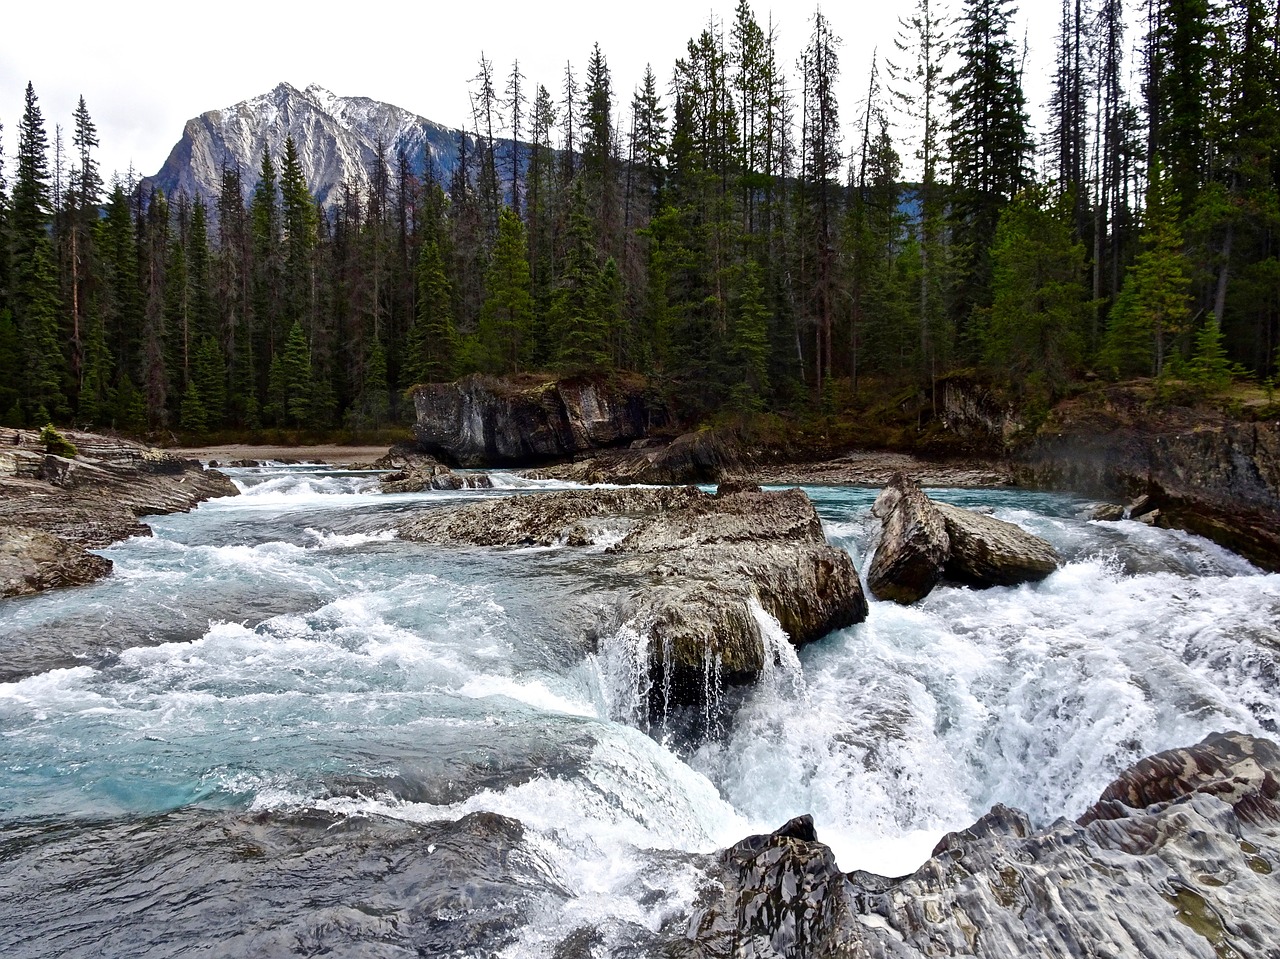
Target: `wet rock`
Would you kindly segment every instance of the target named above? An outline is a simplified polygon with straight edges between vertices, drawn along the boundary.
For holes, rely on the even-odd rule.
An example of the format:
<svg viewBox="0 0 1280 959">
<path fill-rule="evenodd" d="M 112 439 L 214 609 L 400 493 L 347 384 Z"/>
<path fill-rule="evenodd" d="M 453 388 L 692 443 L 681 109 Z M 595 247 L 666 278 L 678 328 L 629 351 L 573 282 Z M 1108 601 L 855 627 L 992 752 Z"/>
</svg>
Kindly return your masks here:
<svg viewBox="0 0 1280 959">
<path fill-rule="evenodd" d="M 1014 458 L 1018 482 L 1100 496 L 1149 497 L 1150 508 L 1161 509 L 1160 526 L 1182 529 L 1208 538 L 1271 571 L 1280 570 L 1280 421 L 1243 422 L 1203 408 L 1165 407 L 1153 415 L 1149 398 L 1134 387 L 1116 386 L 1058 403 L 1030 443 Z"/>
<path fill-rule="evenodd" d="M 526 494 L 428 511 L 400 526 L 403 539 L 444 545 L 513 546 L 586 546 L 611 541 L 596 566 L 614 579 L 610 593 L 585 602 L 604 609 L 601 633 L 613 634 L 624 628 L 638 634 L 647 678 L 644 691 L 649 722 L 661 726 L 686 707 L 706 719 L 722 705 L 711 700 L 722 686 L 749 683 L 775 664 L 777 655 L 759 611 L 774 618 L 797 647 L 866 618 L 867 606 L 849 553 L 827 544 L 814 506 L 800 490 L 767 493 L 745 489 L 714 497 L 693 487 L 627 488 L 613 490 L 581 490 Z"/>
<path fill-rule="evenodd" d="M 1089 513 L 1088 518 L 1097 521 L 1112 522 L 1124 519 L 1126 511 L 1124 505 L 1105 503 L 1096 505 Z"/>
<path fill-rule="evenodd" d="M 869 588 L 876 597 L 902 604 L 910 604 L 926 596 L 940 580 L 949 555 L 950 543 L 944 520 L 915 482 L 905 474 L 898 472 L 878 496 L 871 511 L 882 523 L 881 537 L 867 574 Z"/>
<path fill-rule="evenodd" d="M 0 948 L 5 956 L 190 955 L 203 951 L 226 956 L 491 956 L 515 950 L 523 929 L 551 904 L 571 897 L 537 843 L 527 841 L 524 827 L 514 819 L 482 811 L 456 820 L 420 824 L 376 816 L 343 817 L 316 810 L 249 815 L 189 809 L 161 816 L 117 822 L 96 820 L 7 833 L 0 879 L 0 902 L 25 902 L 23 910 L 0 909 Z M 149 907 L 121 910 L 122 901 Z"/>
<path fill-rule="evenodd" d="M 649 441 L 627 449 L 601 451 L 578 461 L 538 469 L 530 474 L 538 477 L 590 484 L 639 484 L 666 485 L 715 483 L 742 473 L 748 468 L 736 437 L 718 430 L 708 429 L 681 435 L 669 442 Z"/>
<path fill-rule="evenodd" d="M 534 377 L 495 377 L 472 375 L 452 383 L 417 386 L 412 393 L 417 418 L 413 428 L 421 450 L 461 466 L 521 465 L 569 458 L 584 452 L 625 445 L 648 434 L 651 428 L 665 421 L 664 411 L 652 400 L 642 379 L 621 377 L 610 379 L 583 377 L 556 380 Z"/>
<path fill-rule="evenodd" d="M 387 493 L 410 493 L 430 490 L 445 491 L 455 491 L 465 489 L 492 489 L 492 481 L 486 473 L 458 473 L 438 464 L 432 466 L 410 467 L 383 475 L 380 480 L 382 490 Z"/>
<path fill-rule="evenodd" d="M 83 548 L 44 531 L 27 527 L 0 524 L 0 597 L 28 594 L 54 588 L 86 584 L 108 574 L 112 567 L 112 561 L 88 552 Z"/>
<path fill-rule="evenodd" d="M 996 959 L 1028 956 L 1233 957 L 1273 955 L 1280 914 L 1280 889 L 1272 869 L 1279 856 L 1276 800 L 1280 750 L 1270 741 L 1235 733 L 1211 735 L 1198 745 L 1149 757 L 1122 774 L 1078 823 L 1062 819 L 1038 831 L 1020 811 L 998 805 L 969 828 L 944 836 L 930 859 L 911 875 L 894 879 L 865 873 L 840 874 L 824 845 L 804 825 L 741 841 L 708 866 L 712 884 L 682 933 L 673 933 L 670 955 L 685 957 L 779 956 L 915 958 L 921 956 L 960 955 Z"/>
<path fill-rule="evenodd" d="M 1256 824 L 1280 822 L 1280 748 L 1274 742 L 1233 732 L 1211 735 L 1197 745 L 1167 751 L 1145 758 L 1127 770 L 1104 791 L 1099 801 L 1080 818 L 1080 824 L 1123 818 L 1129 810 L 1178 801 L 1197 793 L 1211 795 L 1229 804 L 1237 815 Z"/>
<path fill-rule="evenodd" d="M 407 443 L 399 443 L 392 446 L 385 455 L 375 460 L 370 466 L 375 469 L 398 470 L 431 468 L 441 464 L 436 458 L 422 451 L 415 445 Z"/>
<path fill-rule="evenodd" d="M 1156 501 L 1151 495 L 1143 494 L 1134 499 L 1130 504 L 1126 512 L 1129 519 L 1139 519 L 1156 509 Z"/>
<path fill-rule="evenodd" d="M 974 587 L 1009 586 L 1042 579 L 1056 569 L 1061 559 L 1050 544 L 1016 526 L 980 512 L 931 501 L 911 478 L 899 472 L 877 498 L 871 512 L 882 521 L 881 537 L 868 572 L 868 585 L 875 596 L 907 605 L 926 596 L 943 578 Z"/>
<path fill-rule="evenodd" d="M 1000 585 L 1011 586 L 1042 579 L 1050 574 L 1060 565 L 1061 559 L 1050 544 L 1015 525 L 975 511 L 967 510 L 943 503 L 934 503 L 935 507 L 943 518 L 951 548 L 943 570 L 946 579 L 974 586 L 983 587 Z"/>
<path fill-rule="evenodd" d="M 45 453 L 37 432 L 0 428 L 0 524 L 47 532 L 66 542 L 68 549 L 59 551 L 45 539 L 27 534 L 8 540 L 13 551 L 21 541 L 33 552 L 24 559 L 11 550 L 10 563 L 29 564 L 19 576 L 42 589 L 83 582 L 92 571 L 103 576 L 111 566 L 104 560 L 83 557 L 74 550 L 98 548 L 130 536 L 151 534 L 137 517 L 188 510 L 207 498 L 238 494 L 238 490 L 224 474 L 202 468 L 198 462 L 122 439 L 68 430 L 66 436 L 78 453 L 73 458 Z"/>
</svg>

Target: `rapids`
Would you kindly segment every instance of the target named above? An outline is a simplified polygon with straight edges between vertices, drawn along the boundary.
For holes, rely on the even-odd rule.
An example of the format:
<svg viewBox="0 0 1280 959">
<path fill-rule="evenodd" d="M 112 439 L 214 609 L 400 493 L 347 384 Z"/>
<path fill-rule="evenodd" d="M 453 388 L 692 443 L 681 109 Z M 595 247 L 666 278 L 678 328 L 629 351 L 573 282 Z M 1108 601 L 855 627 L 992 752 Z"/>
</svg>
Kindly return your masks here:
<svg viewBox="0 0 1280 959">
<path fill-rule="evenodd" d="M 150 518 L 155 534 L 105 548 L 116 572 L 95 585 L 0 603 L 0 955 L 181 955 L 199 942 L 224 955 L 302 953 L 327 942 L 395 942 L 396 922 L 368 919 L 386 876 L 354 865 L 339 881 L 252 863 L 216 882 L 191 877 L 221 869 L 220 845 L 305 850 L 344 831 L 362 837 L 350 860 L 413 838 L 428 859 L 446 842 L 493 846 L 501 815 L 524 825 L 492 880 L 521 904 L 442 940 L 455 955 L 551 956 L 573 929 L 591 929 L 607 953 L 681 919 L 699 893 L 697 857 L 808 811 L 843 867 L 899 875 L 917 868 L 943 833 L 969 825 L 997 801 L 1025 809 L 1038 824 L 1082 813 L 1119 770 L 1141 757 L 1227 728 L 1273 737 L 1280 722 L 1280 575 L 1267 575 L 1203 539 L 1129 522 L 1103 524 L 1082 519 L 1083 501 L 1016 490 L 930 490 L 930 495 L 1022 524 L 1057 547 L 1066 564 L 1042 583 L 981 591 L 943 586 L 913 608 L 873 602 L 867 621 L 795 652 L 763 609 L 779 663 L 741 702 L 721 736 L 695 746 L 634 723 L 644 664 L 627 629 L 589 642 L 577 599 L 596 575 L 589 549 L 448 550 L 400 541 L 390 531 L 401 514 L 478 496 L 528 494 L 555 484 L 506 479 L 499 490 L 382 495 L 373 475 L 301 466 L 229 470 L 244 495 L 206 502 L 192 513 Z M 829 538 L 866 567 L 874 489 L 811 487 Z M 448 898 L 475 872 L 461 853 L 405 887 Z M 283 939 L 284 889 L 330 918 Z M 223 936 L 228 921 L 260 930 L 255 939 Z"/>
</svg>

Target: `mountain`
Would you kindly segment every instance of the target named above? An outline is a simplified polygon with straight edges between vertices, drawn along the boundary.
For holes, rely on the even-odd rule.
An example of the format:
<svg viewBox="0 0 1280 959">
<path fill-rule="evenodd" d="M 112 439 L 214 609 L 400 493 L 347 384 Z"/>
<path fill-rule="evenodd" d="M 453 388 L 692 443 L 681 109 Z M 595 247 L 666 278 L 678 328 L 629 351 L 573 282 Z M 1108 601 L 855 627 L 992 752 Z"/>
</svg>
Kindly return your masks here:
<svg viewBox="0 0 1280 959">
<path fill-rule="evenodd" d="M 445 183 L 457 163 L 461 131 L 442 126 L 394 105 L 362 97 L 342 97 L 314 84 L 301 91 L 284 81 L 269 92 L 220 110 L 211 110 L 186 122 L 183 134 L 159 172 L 147 180 L 170 197 L 182 193 L 203 197 L 211 206 L 218 196 L 223 167 L 240 166 L 247 201 L 257 181 L 264 145 L 279 169 L 286 137 L 293 137 L 311 193 L 323 207 L 332 208 L 341 202 L 343 180 L 350 180 L 366 196 L 380 140 L 392 172 L 402 150 L 414 175 L 421 175 L 429 162 Z"/>
</svg>

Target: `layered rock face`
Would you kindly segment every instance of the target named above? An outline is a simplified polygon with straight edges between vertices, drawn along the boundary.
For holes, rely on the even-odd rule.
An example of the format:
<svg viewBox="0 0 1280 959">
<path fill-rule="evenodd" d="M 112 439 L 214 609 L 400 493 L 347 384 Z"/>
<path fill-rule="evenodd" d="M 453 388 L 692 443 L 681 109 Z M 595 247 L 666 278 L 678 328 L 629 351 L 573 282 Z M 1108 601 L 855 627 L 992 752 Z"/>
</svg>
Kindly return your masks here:
<svg viewBox="0 0 1280 959">
<path fill-rule="evenodd" d="M 849 553 L 826 544 L 815 507 L 800 490 L 765 493 L 754 487 L 725 488 L 724 495 L 712 496 L 692 487 L 676 488 L 567 491 L 500 498 L 452 508 L 434 509 L 400 527 L 403 538 L 442 545 L 517 546 L 562 544 L 579 547 L 609 542 L 598 564 L 620 585 L 608 596 L 606 633 L 624 627 L 638 633 L 646 662 L 649 722 L 661 724 L 676 711 L 689 708 L 708 716 L 720 706 L 712 700 L 723 684 L 750 683 L 775 664 L 778 653 L 755 609 L 771 614 L 797 647 L 866 617 L 867 606 Z"/>
<path fill-rule="evenodd" d="M 859 872 L 843 875 L 807 820 L 795 820 L 771 835 L 752 837 L 726 850 L 712 868 L 717 892 L 670 947 L 672 956 L 882 957 L 888 959 L 956 955 L 1010 959 L 1027 956 L 1233 957 L 1277 955 L 1275 932 L 1280 926 L 1280 886 L 1273 872 L 1278 862 L 1280 749 L 1271 741 L 1227 732 L 1147 759 L 1125 772 L 1078 822 L 1062 820 L 1037 831 L 1019 811 L 998 805 L 969 829 L 944 837 L 928 862 L 911 875 L 894 880 Z"/>
<path fill-rule="evenodd" d="M 1013 457 L 1019 482 L 1095 495 L 1131 498 L 1146 494 L 1159 512 L 1158 524 L 1204 535 L 1266 569 L 1280 571 L 1280 421 L 1240 422 L 1209 411 L 1173 407 L 1152 412 L 1142 400 L 1126 389 L 1118 388 L 1058 404 L 1030 443 Z"/>
<path fill-rule="evenodd" d="M 881 537 L 868 571 L 868 585 L 875 597 L 908 605 L 924 597 L 943 579 L 978 587 L 1009 586 L 1045 578 L 1057 568 L 1061 559 L 1050 544 L 1013 524 L 944 503 L 936 503 L 925 496 L 916 482 L 903 473 L 897 473 L 877 498 L 871 512 L 882 521 Z"/>
<path fill-rule="evenodd" d="M 421 450 L 463 467 L 531 464 L 569 458 L 584 452 L 624 445 L 647 435 L 652 427 L 665 422 L 665 415 L 646 398 L 642 381 L 621 379 L 612 381 L 590 378 L 549 381 L 537 379 L 500 378 L 472 375 L 453 383 L 422 385 L 412 392 L 417 418 L 413 428 Z"/>
<path fill-rule="evenodd" d="M 0 597 L 92 581 L 110 571 L 110 562 L 84 552 L 135 535 L 150 535 L 150 528 L 138 521 L 139 516 L 185 511 L 205 499 L 239 492 L 224 474 L 202 468 L 197 461 L 184 459 L 125 440 L 72 431 L 64 435 L 77 448 L 74 458 L 49 454 L 36 432 L 0 428 Z"/>
</svg>

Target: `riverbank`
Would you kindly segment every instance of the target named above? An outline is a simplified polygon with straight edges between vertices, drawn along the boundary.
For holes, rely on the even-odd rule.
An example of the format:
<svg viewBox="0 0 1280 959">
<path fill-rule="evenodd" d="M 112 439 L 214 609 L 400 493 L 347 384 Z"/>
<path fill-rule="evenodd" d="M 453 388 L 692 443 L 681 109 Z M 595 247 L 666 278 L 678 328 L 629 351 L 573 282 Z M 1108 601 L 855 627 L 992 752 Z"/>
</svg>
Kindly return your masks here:
<svg viewBox="0 0 1280 959">
<path fill-rule="evenodd" d="M 297 463 L 322 463 L 335 466 L 350 465 L 368 466 L 387 455 L 388 447 L 384 445 L 372 446 L 347 446 L 328 444 L 302 446 L 239 444 L 175 448 L 169 451 L 173 454 L 207 463 L 216 463 L 224 466 L 243 461 L 271 461 Z"/>
</svg>

